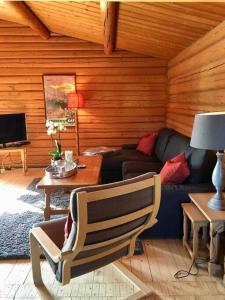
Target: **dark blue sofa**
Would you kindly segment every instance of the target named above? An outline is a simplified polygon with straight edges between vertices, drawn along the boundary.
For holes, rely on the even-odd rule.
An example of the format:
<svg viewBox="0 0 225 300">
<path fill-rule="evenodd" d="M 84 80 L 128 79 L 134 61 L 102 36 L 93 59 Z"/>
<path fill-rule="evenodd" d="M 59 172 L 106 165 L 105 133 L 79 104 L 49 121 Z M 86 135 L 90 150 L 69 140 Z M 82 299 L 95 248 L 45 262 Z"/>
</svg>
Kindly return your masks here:
<svg viewBox="0 0 225 300">
<path fill-rule="evenodd" d="M 141 153 L 136 150 L 136 145 L 124 145 L 119 154 L 111 157 L 106 157 L 103 159 L 102 178 L 104 183 L 131 178 L 144 173 L 154 171 L 159 173 L 165 162 L 180 153 L 184 151 L 191 172 L 190 175 L 184 183 L 179 185 L 162 185 L 162 192 L 161 203 L 158 215 L 158 223 L 153 227 L 142 234 L 143 237 L 166 238 L 176 238 L 182 236 L 182 224 L 183 216 L 181 207 L 181 203 L 190 201 L 187 193 L 209 192 L 214 190 L 211 181 L 211 176 L 216 160 L 215 154 L 211 151 L 195 149 L 190 146 L 190 139 L 182 135 L 171 129 L 164 128 L 160 130 L 153 155 L 150 157 Z"/>
</svg>

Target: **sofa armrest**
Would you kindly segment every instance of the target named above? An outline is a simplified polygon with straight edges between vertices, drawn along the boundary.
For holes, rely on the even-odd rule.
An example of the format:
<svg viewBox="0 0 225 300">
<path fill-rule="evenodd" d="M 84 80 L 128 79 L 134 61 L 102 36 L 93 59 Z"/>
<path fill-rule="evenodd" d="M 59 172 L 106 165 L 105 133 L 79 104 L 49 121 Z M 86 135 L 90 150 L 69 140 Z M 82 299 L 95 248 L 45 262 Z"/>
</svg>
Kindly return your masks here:
<svg viewBox="0 0 225 300">
<path fill-rule="evenodd" d="M 214 186 L 210 183 L 203 183 L 201 184 L 181 184 L 177 185 L 171 184 L 162 184 L 162 188 L 161 186 L 162 191 L 167 192 L 175 192 L 194 193 L 202 193 L 211 192 L 215 192 L 215 190 Z"/>
<path fill-rule="evenodd" d="M 131 150 L 132 149 L 136 149 L 137 148 L 137 144 L 124 144 L 120 147 L 123 149 L 127 149 Z"/>
<path fill-rule="evenodd" d="M 181 238 L 183 234 L 183 213 L 181 203 L 187 203 L 191 201 L 188 194 L 193 192 L 197 193 L 208 192 L 213 192 L 214 190 L 212 184 L 194 184 L 168 185 L 166 184 L 161 186 L 161 197 L 160 208 L 157 217 L 158 223 L 151 228 L 145 231 L 142 236 L 146 238 Z"/>
</svg>

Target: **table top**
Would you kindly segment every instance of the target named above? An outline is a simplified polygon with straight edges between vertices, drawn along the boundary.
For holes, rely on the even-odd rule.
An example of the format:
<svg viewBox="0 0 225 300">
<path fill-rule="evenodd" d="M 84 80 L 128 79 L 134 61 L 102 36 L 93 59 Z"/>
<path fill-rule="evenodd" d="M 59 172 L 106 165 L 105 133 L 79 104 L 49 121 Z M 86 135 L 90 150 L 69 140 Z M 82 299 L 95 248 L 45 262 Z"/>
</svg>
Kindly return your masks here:
<svg viewBox="0 0 225 300">
<path fill-rule="evenodd" d="M 0 147 L 0 152 L 4 153 L 7 152 L 16 152 L 23 151 L 28 147 L 24 147 L 28 145 L 26 145 L 18 147 L 16 147 L 1 148 Z"/>
<path fill-rule="evenodd" d="M 79 156 L 79 163 L 81 164 L 85 164 L 87 168 L 78 169 L 76 174 L 70 177 L 61 179 L 52 179 L 45 176 L 39 182 L 36 187 L 39 189 L 46 188 L 56 188 L 71 187 L 73 188 L 83 186 L 91 185 L 95 185 L 99 183 L 100 171 L 101 171 L 102 157 L 97 155 L 95 156 Z"/>
<path fill-rule="evenodd" d="M 189 196 L 194 204 L 195 204 L 204 215 L 210 222 L 223 221 L 225 222 L 225 211 L 221 211 L 212 209 L 208 207 L 208 202 L 210 198 L 215 194 L 211 193 L 190 193 Z"/>
</svg>

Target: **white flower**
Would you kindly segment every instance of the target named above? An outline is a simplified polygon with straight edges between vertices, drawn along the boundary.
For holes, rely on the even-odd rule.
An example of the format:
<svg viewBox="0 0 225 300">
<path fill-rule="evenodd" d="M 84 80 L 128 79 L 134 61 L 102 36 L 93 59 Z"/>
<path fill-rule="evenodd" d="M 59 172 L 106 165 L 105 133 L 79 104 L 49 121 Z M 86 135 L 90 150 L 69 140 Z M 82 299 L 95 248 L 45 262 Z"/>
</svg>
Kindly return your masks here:
<svg viewBox="0 0 225 300">
<path fill-rule="evenodd" d="M 61 123 L 58 124 L 58 129 L 59 131 L 63 131 L 66 130 L 65 124 Z"/>
<path fill-rule="evenodd" d="M 57 130 L 53 127 L 49 127 L 47 130 L 47 134 L 50 135 L 57 133 Z"/>
<path fill-rule="evenodd" d="M 58 132 L 62 131 L 66 131 L 67 127 L 66 129 L 65 123 L 58 121 L 54 121 L 48 120 L 46 121 L 47 133 L 49 135 L 56 134 Z"/>
<path fill-rule="evenodd" d="M 48 120 L 46 122 L 46 127 L 49 127 L 54 125 L 54 123 L 52 121 Z"/>
</svg>

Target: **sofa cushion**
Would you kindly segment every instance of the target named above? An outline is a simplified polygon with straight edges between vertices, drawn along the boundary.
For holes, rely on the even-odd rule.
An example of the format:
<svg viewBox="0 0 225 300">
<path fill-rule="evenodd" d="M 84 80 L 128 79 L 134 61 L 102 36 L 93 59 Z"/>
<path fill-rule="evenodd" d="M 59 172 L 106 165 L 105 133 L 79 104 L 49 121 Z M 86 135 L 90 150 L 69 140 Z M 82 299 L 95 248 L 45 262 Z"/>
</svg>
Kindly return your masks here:
<svg viewBox="0 0 225 300">
<path fill-rule="evenodd" d="M 136 174 L 138 175 L 150 172 L 154 172 L 159 173 L 163 166 L 163 165 L 160 161 L 156 162 L 149 162 L 131 161 L 124 161 L 122 165 L 122 173 L 123 179 L 127 179 L 132 178 L 136 176 Z"/>
<path fill-rule="evenodd" d="M 175 135 L 170 136 L 170 137 L 163 155 L 162 162 L 164 163 L 172 158 L 176 156 L 180 153 L 185 152 L 185 150 L 189 148 L 190 143 L 190 139 L 189 138 L 177 133 L 173 134 Z"/>
<path fill-rule="evenodd" d="M 137 172 L 131 172 L 127 173 L 123 176 L 123 180 L 131 179 L 141 175 L 145 173 L 146 172 L 142 172 L 141 171 Z"/>
<path fill-rule="evenodd" d="M 212 173 L 215 165 L 216 163 L 216 156 L 214 151 L 193 148 L 190 146 L 185 150 L 185 155 L 188 161 L 189 166 L 191 173 L 190 175 L 185 182 L 186 183 L 191 183 L 193 184 L 198 183 L 202 183 L 211 182 Z"/>
<path fill-rule="evenodd" d="M 161 161 L 163 161 L 164 152 L 171 136 L 176 133 L 175 132 L 175 131 L 171 129 L 165 128 L 164 128 L 160 130 L 156 143 L 154 151 L 156 157 Z"/>
<path fill-rule="evenodd" d="M 122 171 L 122 163 L 125 161 L 154 161 L 152 162 L 157 161 L 159 160 L 154 156 L 151 156 L 151 157 L 140 152 L 134 149 L 124 149 L 120 150 L 119 154 L 111 157 L 107 157 L 107 159 L 103 159 L 103 161 L 102 168 L 105 170 L 115 170 L 120 169 L 118 170 Z"/>
<path fill-rule="evenodd" d="M 172 159 L 167 161 L 163 167 L 160 173 L 161 179 L 161 183 L 164 184 L 179 184 L 183 183 L 186 178 L 190 175 L 190 172 L 187 161 L 183 152 Z"/>
</svg>

